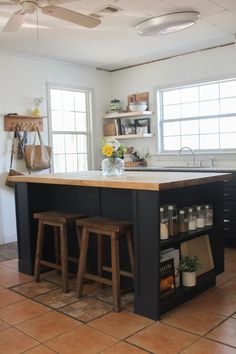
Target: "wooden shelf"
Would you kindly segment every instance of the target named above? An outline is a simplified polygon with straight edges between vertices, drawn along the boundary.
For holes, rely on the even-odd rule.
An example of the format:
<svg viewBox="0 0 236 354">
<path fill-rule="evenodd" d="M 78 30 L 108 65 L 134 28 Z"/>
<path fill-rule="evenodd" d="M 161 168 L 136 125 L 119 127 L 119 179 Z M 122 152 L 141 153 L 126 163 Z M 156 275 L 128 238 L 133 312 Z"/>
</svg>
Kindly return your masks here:
<svg viewBox="0 0 236 354">
<path fill-rule="evenodd" d="M 153 114 L 151 111 L 144 111 L 142 112 L 120 112 L 122 113 L 116 112 L 108 113 L 102 118 L 107 119 L 124 118 L 130 117 L 131 118 L 149 116 Z"/>
<path fill-rule="evenodd" d="M 106 138 L 125 139 L 129 139 L 146 138 L 150 138 L 154 136 L 153 134 L 149 133 L 146 134 L 130 134 L 124 135 L 110 136 L 106 136 Z"/>
<path fill-rule="evenodd" d="M 35 131 L 37 126 L 39 131 L 43 131 L 43 119 L 44 117 L 33 116 L 13 115 L 5 115 L 4 118 L 5 127 L 5 131 L 14 131 L 16 127 L 19 131 Z"/>
</svg>

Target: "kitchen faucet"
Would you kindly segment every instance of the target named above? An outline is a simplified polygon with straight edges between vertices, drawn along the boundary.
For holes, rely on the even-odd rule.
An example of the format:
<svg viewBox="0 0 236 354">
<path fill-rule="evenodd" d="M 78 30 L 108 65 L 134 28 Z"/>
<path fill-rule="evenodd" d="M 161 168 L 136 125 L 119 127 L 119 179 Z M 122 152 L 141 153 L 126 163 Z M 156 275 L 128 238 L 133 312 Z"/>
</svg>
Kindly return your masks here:
<svg viewBox="0 0 236 354">
<path fill-rule="evenodd" d="M 180 157 L 181 152 L 184 150 L 189 150 L 191 152 L 192 156 L 192 163 L 194 167 L 195 165 L 195 156 L 194 151 L 189 147 L 185 146 L 183 147 L 179 150 L 178 154 Z"/>
</svg>

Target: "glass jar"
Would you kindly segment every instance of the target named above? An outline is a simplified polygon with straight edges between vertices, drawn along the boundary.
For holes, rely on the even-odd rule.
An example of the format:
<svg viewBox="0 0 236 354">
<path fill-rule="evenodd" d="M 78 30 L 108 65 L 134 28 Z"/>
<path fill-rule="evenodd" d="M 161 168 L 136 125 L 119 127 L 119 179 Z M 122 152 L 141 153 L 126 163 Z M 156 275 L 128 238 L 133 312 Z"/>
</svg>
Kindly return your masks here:
<svg viewBox="0 0 236 354">
<path fill-rule="evenodd" d="M 161 240 L 165 240 L 169 238 L 168 221 L 168 215 L 167 211 L 164 207 L 160 207 L 160 238 Z"/>
<path fill-rule="evenodd" d="M 184 233 L 188 232 L 188 216 L 186 212 L 186 210 L 182 209 L 180 209 L 179 212 L 179 223 L 178 221 L 179 227 L 179 233 Z"/>
<path fill-rule="evenodd" d="M 120 158 L 105 158 L 102 162 L 102 174 L 105 176 L 113 176 L 122 175 L 124 172 L 124 161 Z"/>
<path fill-rule="evenodd" d="M 197 223 L 197 228 L 204 228 L 205 226 L 205 208 L 199 205 L 196 206 Z"/>
<path fill-rule="evenodd" d="M 193 208 L 188 208 L 188 227 L 189 231 L 196 230 L 197 228 L 197 221 L 196 214 Z"/>
<path fill-rule="evenodd" d="M 178 211 L 175 205 L 168 205 L 168 221 L 169 235 L 170 237 L 174 237 L 177 236 L 178 232 Z"/>
<path fill-rule="evenodd" d="M 212 205 L 208 204 L 206 205 L 205 206 L 205 225 L 208 226 L 212 226 L 213 224 L 213 210 Z"/>
<path fill-rule="evenodd" d="M 114 99 L 112 101 L 111 99 L 110 106 L 110 111 L 119 111 L 121 110 L 120 101 L 121 100 Z"/>
</svg>

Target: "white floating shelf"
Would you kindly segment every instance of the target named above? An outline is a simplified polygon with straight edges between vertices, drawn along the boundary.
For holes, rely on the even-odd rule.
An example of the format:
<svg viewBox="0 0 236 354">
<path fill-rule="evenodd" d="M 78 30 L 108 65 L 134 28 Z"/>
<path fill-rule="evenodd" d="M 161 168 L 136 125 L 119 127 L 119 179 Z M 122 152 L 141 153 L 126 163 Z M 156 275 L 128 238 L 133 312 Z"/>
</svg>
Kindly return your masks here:
<svg viewBox="0 0 236 354">
<path fill-rule="evenodd" d="M 114 112 L 105 114 L 104 119 L 113 119 L 117 118 L 136 117 L 148 116 L 152 115 L 152 112 L 150 111 L 145 111 L 141 112 L 124 112 L 118 113 L 120 112 Z"/>
<path fill-rule="evenodd" d="M 109 138 L 122 139 L 129 139 L 146 138 L 150 138 L 154 136 L 153 134 L 149 133 L 145 134 L 129 134 L 125 135 L 109 136 L 105 136 L 105 138 Z"/>
</svg>

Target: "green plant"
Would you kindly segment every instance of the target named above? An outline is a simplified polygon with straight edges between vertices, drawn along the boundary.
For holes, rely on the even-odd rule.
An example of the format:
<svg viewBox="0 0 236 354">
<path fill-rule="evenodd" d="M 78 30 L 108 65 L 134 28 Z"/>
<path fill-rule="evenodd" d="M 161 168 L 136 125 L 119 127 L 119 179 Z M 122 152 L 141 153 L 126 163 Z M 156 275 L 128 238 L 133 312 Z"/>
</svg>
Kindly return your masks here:
<svg viewBox="0 0 236 354">
<path fill-rule="evenodd" d="M 179 270 L 183 272 L 196 272 L 202 266 L 200 262 L 199 263 L 199 258 L 196 256 L 188 257 L 190 256 L 186 256 L 180 260 L 179 266 Z"/>
</svg>

